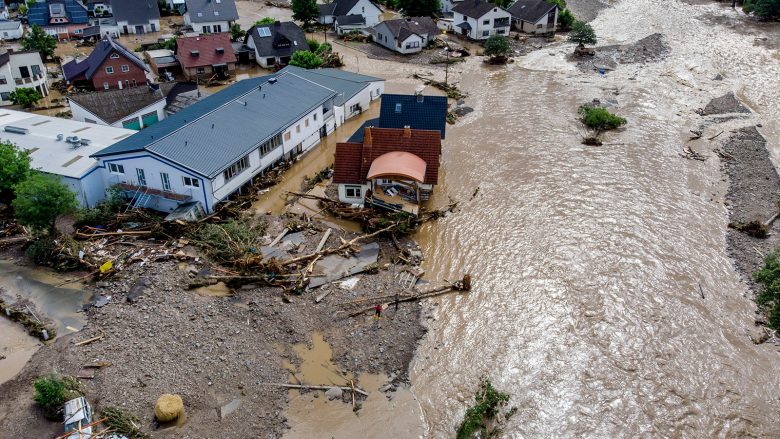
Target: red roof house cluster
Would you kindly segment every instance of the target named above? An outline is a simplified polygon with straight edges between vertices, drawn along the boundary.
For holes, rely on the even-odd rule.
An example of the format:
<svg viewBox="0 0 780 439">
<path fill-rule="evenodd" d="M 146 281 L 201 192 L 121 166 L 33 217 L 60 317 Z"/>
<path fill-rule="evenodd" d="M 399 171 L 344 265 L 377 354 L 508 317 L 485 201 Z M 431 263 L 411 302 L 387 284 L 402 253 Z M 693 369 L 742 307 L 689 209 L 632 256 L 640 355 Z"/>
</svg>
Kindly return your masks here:
<svg viewBox="0 0 780 439">
<path fill-rule="evenodd" d="M 363 143 L 347 142 L 337 144 L 335 158 L 333 182 L 339 184 L 359 184 L 365 182 L 370 168 L 375 159 L 390 152 L 405 152 L 413 154 L 426 162 L 424 184 L 434 185 L 438 184 L 439 160 L 441 153 L 441 143 L 440 132 L 436 130 L 426 130 L 366 127 L 364 132 Z"/>
</svg>

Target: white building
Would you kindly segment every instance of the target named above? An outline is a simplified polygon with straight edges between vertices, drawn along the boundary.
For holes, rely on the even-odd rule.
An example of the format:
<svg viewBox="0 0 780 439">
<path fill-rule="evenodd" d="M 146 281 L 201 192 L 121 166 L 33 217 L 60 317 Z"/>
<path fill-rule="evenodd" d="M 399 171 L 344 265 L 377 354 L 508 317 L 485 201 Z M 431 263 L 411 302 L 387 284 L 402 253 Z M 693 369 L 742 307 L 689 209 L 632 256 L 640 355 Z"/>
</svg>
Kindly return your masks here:
<svg viewBox="0 0 780 439">
<path fill-rule="evenodd" d="M 112 0 L 111 5 L 112 11 L 118 30 L 123 34 L 138 34 L 151 33 L 160 31 L 160 11 L 156 0 Z M 102 28 L 101 31 L 106 32 Z"/>
<path fill-rule="evenodd" d="M 10 96 L 11 92 L 19 88 L 33 88 L 39 91 L 42 96 L 49 96 L 48 74 L 39 52 L 35 51 L 22 51 L 16 52 L 9 49 L 6 53 L 0 54 L 0 105 L 11 105 Z"/>
<path fill-rule="evenodd" d="M 289 72 L 281 72 L 273 77 L 242 80 L 148 128 L 93 155 L 100 161 L 105 186 L 120 185 L 136 207 L 146 207 L 168 212 L 185 203 L 200 203 L 205 213 L 213 212 L 215 205 L 251 182 L 252 178 L 264 172 L 280 160 L 293 158 L 310 150 L 336 126 L 333 105 L 336 92 Z"/>
<path fill-rule="evenodd" d="M 174 83 L 159 84 L 98 92 L 74 94 L 68 97 L 73 120 L 130 129 L 139 130 L 155 124 L 166 117 L 165 107 L 168 93 L 174 88 Z"/>
<path fill-rule="evenodd" d="M 542 0 L 517 0 L 508 10 L 512 16 L 513 23 L 518 30 L 525 33 L 544 34 L 552 33 L 556 31 L 559 9 L 558 5 Z"/>
<path fill-rule="evenodd" d="M 97 125 L 0 108 L 0 140 L 13 143 L 30 153 L 32 168 L 56 176 L 74 192 L 82 206 L 91 207 L 105 198 L 105 187 L 102 173 L 98 166 L 98 162 L 91 155 L 135 133 L 131 130 Z"/>
<path fill-rule="evenodd" d="M 501 35 L 508 36 L 511 25 L 511 14 L 505 10 L 485 0 L 465 0 L 452 8 L 455 31 L 464 36 L 474 40 L 484 40 L 493 35 Z"/>
<path fill-rule="evenodd" d="M 385 79 L 355 73 L 339 69 L 328 68 L 308 70 L 293 66 L 287 66 L 281 72 L 291 72 L 319 85 L 335 91 L 337 95 L 334 99 L 335 128 L 351 118 L 356 116 L 369 109 L 371 102 L 380 99 L 384 93 Z"/>
<path fill-rule="evenodd" d="M 16 40 L 22 38 L 23 34 L 23 27 L 21 21 L 0 20 L 0 39 L 5 40 Z"/>
<path fill-rule="evenodd" d="M 364 19 L 363 24 L 367 27 L 371 27 L 379 23 L 382 10 L 374 3 L 369 0 L 333 0 L 332 2 L 319 5 L 320 11 L 320 16 L 318 20 L 319 24 L 332 24 L 336 21 L 337 17 L 344 17 L 352 15 L 361 15 Z"/>
<path fill-rule="evenodd" d="M 230 32 L 230 27 L 239 18 L 236 6 L 234 0 L 186 0 L 186 11 L 184 14 L 184 20 L 185 26 L 191 26 L 194 32 L 202 34 L 215 33 Z"/>
<path fill-rule="evenodd" d="M 374 42 L 389 49 L 403 54 L 418 53 L 432 41 L 435 36 L 439 35 L 440 31 L 435 22 L 429 17 L 410 17 L 407 18 L 383 21 L 374 27 Z"/>
</svg>

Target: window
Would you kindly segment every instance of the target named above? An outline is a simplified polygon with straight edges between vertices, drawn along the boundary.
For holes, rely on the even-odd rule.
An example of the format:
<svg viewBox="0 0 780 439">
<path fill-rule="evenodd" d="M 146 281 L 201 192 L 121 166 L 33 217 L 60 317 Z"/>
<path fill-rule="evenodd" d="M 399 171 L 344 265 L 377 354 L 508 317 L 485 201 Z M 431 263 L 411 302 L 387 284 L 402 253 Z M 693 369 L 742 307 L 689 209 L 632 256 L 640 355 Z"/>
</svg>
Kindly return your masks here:
<svg viewBox="0 0 780 439">
<path fill-rule="evenodd" d="M 198 188 L 199 186 L 199 180 L 195 178 L 188 177 L 184 176 L 186 177 L 182 177 L 183 181 L 183 185 L 187 187 L 191 187 Z"/>
<path fill-rule="evenodd" d="M 505 29 L 497 29 L 496 33 L 499 34 L 503 34 L 505 33 Z"/>
<path fill-rule="evenodd" d="M 536 28 L 538 29 L 542 29 L 543 27 L 543 25 L 541 24 L 537 24 Z"/>
<path fill-rule="evenodd" d="M 31 66 L 32 74 L 35 76 L 41 76 L 41 71 L 42 73 L 41 66 L 39 65 L 33 65 Z"/>
<path fill-rule="evenodd" d="M 97 123 L 96 120 L 88 119 L 90 118 L 85 118 L 84 121 L 90 123 L 96 124 Z"/>
<path fill-rule="evenodd" d="M 163 191 L 167 192 L 171 192 L 171 188 L 169 176 L 167 173 L 160 173 Z"/>
<path fill-rule="evenodd" d="M 269 27 L 259 27 L 257 29 L 259 36 L 264 37 L 266 37 L 271 36 L 271 32 Z"/>
<path fill-rule="evenodd" d="M 364 14 L 365 14 L 365 7 L 361 7 L 361 13 Z"/>
<path fill-rule="evenodd" d="M 74 32 L 74 34 L 78 35 L 82 34 L 82 29 L 75 29 Z"/>
<path fill-rule="evenodd" d="M 315 113 L 313 115 L 313 120 L 316 121 L 317 121 L 318 115 L 319 114 Z"/>
<path fill-rule="evenodd" d="M 401 113 L 402 105 L 401 103 L 396 103 L 395 108 L 395 113 Z"/>
<path fill-rule="evenodd" d="M 147 183 L 144 170 L 140 168 L 137 168 L 136 171 L 137 171 L 138 185 L 142 187 L 146 187 Z"/>
<path fill-rule="evenodd" d="M 140 124 L 137 117 L 135 117 L 122 121 L 122 124 L 123 128 L 130 129 L 136 129 L 136 130 L 140 129 Z"/>
<path fill-rule="evenodd" d="M 9 101 L 10 99 L 10 92 L 3 92 L 1 93 L 0 94 L 0 100 L 5 101 Z"/>
<path fill-rule="evenodd" d="M 114 70 L 112 66 L 109 66 L 105 68 L 106 73 L 109 74 L 113 74 L 114 72 Z"/>
<path fill-rule="evenodd" d="M 301 132 L 301 128 L 299 123 L 296 127 L 296 133 L 300 133 Z"/>
<path fill-rule="evenodd" d="M 489 36 L 489 34 L 490 34 L 488 30 L 484 30 L 486 31 L 483 31 L 482 36 Z"/>
<path fill-rule="evenodd" d="M 202 27 L 202 32 L 205 33 L 211 33 L 211 26 L 209 25 L 207 25 Z"/>
<path fill-rule="evenodd" d="M 485 19 L 487 20 L 483 20 L 483 25 L 489 25 L 490 23 L 490 19 Z"/>
<path fill-rule="evenodd" d="M 361 111 L 361 108 L 359 103 L 357 104 L 351 105 L 349 110 L 351 114 L 352 113 L 356 113 Z"/>
<path fill-rule="evenodd" d="M 7 84 L 7 80 L 5 76 L 3 75 L 1 76 L 0 77 L 0 84 Z"/>
<path fill-rule="evenodd" d="M 380 88 L 377 88 L 376 91 L 376 95 L 377 97 L 381 95 L 381 91 Z"/>
<path fill-rule="evenodd" d="M 122 65 L 121 67 L 121 71 L 124 72 L 129 72 L 130 68 L 129 70 L 129 65 Z"/>
<path fill-rule="evenodd" d="M 123 165 L 113 163 L 109 163 L 108 165 L 109 169 L 110 172 L 116 174 L 124 174 L 124 169 Z"/>
<path fill-rule="evenodd" d="M 289 141 L 291 138 L 291 132 L 289 131 L 284 134 L 284 139 L 285 141 Z"/>
<path fill-rule="evenodd" d="M 249 167 L 249 156 L 247 155 L 236 162 L 227 168 L 223 173 L 225 181 L 226 182 L 230 180 L 240 173 L 245 169 Z"/>
<path fill-rule="evenodd" d="M 222 32 L 221 25 L 214 25 L 214 33 L 218 33 Z"/>
<path fill-rule="evenodd" d="M 406 49 L 417 48 L 419 48 L 420 44 L 418 41 L 413 41 L 415 42 L 410 42 L 406 44 Z"/>
<path fill-rule="evenodd" d="M 309 127 L 309 120 L 308 117 L 305 121 L 305 127 Z"/>
<path fill-rule="evenodd" d="M 119 54 L 115 53 L 113 53 L 110 55 L 110 59 L 119 59 Z"/>
<path fill-rule="evenodd" d="M 281 135 L 277 135 L 272 138 L 261 145 L 259 149 L 261 157 L 266 155 L 275 149 L 282 144 Z"/>
<path fill-rule="evenodd" d="M 103 86 L 105 90 L 109 90 L 110 87 L 108 82 L 104 82 L 103 85 Z"/>
<path fill-rule="evenodd" d="M 205 68 L 203 67 L 198 67 L 196 70 L 197 75 L 198 74 L 202 74 L 205 73 Z"/>
<path fill-rule="evenodd" d="M 361 186 L 345 186 L 345 196 L 349 198 L 360 198 L 362 197 L 361 190 Z"/>
</svg>

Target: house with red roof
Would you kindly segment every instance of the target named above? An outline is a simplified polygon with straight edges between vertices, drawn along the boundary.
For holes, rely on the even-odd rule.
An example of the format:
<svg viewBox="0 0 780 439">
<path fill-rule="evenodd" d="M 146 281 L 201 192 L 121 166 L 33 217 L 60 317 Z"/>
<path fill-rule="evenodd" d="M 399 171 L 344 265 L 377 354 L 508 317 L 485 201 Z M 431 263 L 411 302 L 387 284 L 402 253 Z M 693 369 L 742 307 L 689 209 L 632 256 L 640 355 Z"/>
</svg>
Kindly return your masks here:
<svg viewBox="0 0 780 439">
<path fill-rule="evenodd" d="M 75 59 L 62 65 L 63 75 L 67 83 L 78 87 L 98 90 L 121 89 L 134 86 L 146 86 L 149 69 L 143 60 L 107 35 L 102 40 L 98 42 L 93 50 L 87 58 L 82 60 Z"/>
<path fill-rule="evenodd" d="M 177 38 L 176 56 L 181 66 L 184 75 L 187 80 L 193 80 L 197 78 L 207 80 L 213 77 L 217 79 L 228 79 L 235 70 L 237 59 L 230 40 L 230 34 L 226 33 Z"/>
<path fill-rule="evenodd" d="M 338 185 L 339 200 L 346 203 L 371 206 L 397 212 L 401 211 L 417 215 L 421 203 L 428 200 L 439 177 L 439 163 L 442 150 L 440 132 L 436 130 L 425 130 L 406 128 L 387 128 L 365 127 L 362 142 L 346 142 L 337 144 L 335 157 L 333 183 Z"/>
</svg>

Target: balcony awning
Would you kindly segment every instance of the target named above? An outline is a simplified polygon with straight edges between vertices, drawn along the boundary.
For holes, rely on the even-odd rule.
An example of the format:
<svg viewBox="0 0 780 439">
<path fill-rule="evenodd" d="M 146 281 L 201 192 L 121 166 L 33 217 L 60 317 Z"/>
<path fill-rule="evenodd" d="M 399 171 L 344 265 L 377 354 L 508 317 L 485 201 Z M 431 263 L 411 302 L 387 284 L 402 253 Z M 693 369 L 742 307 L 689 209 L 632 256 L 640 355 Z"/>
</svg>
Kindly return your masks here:
<svg viewBox="0 0 780 439">
<path fill-rule="evenodd" d="M 398 151 L 394 151 L 382 155 L 376 158 L 372 163 L 369 169 L 367 177 L 369 179 L 389 177 L 402 177 L 411 179 L 418 182 L 423 183 L 427 166 L 426 162 L 419 157 L 411 153 Z"/>
</svg>

